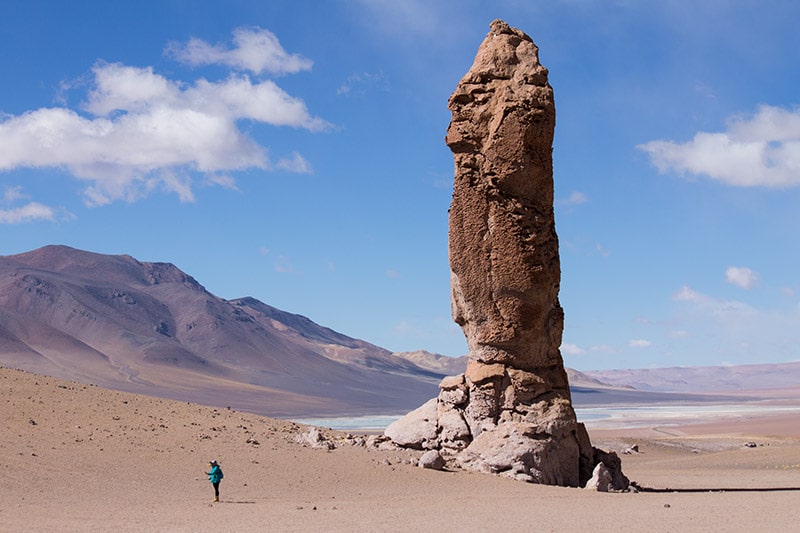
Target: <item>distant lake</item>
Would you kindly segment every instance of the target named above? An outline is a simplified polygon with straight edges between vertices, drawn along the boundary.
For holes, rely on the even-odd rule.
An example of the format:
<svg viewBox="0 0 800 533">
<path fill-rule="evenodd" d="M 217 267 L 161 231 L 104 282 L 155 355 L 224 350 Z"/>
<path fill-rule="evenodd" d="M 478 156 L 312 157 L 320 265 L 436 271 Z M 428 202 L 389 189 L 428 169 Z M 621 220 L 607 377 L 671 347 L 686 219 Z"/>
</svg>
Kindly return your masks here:
<svg viewBox="0 0 800 533">
<path fill-rule="evenodd" d="M 682 424 L 688 419 L 711 420 L 753 415 L 800 412 L 800 406 L 769 406 L 746 404 L 729 404 L 725 405 L 670 405 L 575 408 L 577 419 L 591 429 L 645 427 L 656 424 L 660 426 Z M 384 416 L 374 416 L 294 419 L 295 422 L 314 426 L 346 431 L 382 431 L 390 424 L 401 417 L 397 415 L 388 415 Z"/>
</svg>

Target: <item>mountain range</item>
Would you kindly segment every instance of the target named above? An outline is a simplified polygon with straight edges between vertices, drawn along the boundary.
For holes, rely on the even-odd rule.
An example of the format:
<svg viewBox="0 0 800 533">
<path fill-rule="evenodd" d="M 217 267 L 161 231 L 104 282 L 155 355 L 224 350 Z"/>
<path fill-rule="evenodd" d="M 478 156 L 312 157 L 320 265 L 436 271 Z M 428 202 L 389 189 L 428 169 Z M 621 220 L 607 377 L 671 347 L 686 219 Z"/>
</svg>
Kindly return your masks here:
<svg viewBox="0 0 800 533">
<path fill-rule="evenodd" d="M 396 353 L 319 325 L 306 317 L 281 310 L 251 297 L 228 300 L 213 295 L 191 276 L 169 263 L 139 261 L 129 255 L 105 255 L 53 244 L 21 254 L 0 257 L 0 365 L 113 389 L 217 406 L 226 406 L 274 417 L 346 416 L 403 414 L 437 395 L 440 378 L 465 371 L 467 356 L 453 358 L 423 351 Z M 578 372 L 568 368 L 574 403 L 579 406 L 686 401 L 729 401 L 727 394 L 746 389 L 790 387 L 800 380 L 800 362 L 781 365 Z"/>
<path fill-rule="evenodd" d="M 211 294 L 196 280 L 170 263 L 141 262 L 127 255 L 105 255 L 54 245 L 16 255 L 0 257 L 0 364 L 6 366 L 120 390 L 238 408 L 274 416 L 404 412 L 434 396 L 441 376 L 464 371 L 466 358 L 454 359 L 423 352 L 398 354 L 319 325 L 303 316 L 286 312 L 249 297 L 227 300 Z"/>
</svg>

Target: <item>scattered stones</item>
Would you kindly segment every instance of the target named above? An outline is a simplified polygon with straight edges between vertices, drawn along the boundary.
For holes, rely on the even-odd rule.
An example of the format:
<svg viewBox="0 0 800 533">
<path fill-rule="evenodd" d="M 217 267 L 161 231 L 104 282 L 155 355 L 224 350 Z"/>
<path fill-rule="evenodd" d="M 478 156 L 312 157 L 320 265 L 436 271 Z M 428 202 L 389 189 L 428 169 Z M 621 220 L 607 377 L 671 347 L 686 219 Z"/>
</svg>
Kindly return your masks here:
<svg viewBox="0 0 800 533">
<path fill-rule="evenodd" d="M 751 441 L 744 444 L 744 447 L 751 448 L 756 448 L 757 446 L 758 445 L 754 442 Z"/>
<path fill-rule="evenodd" d="M 388 450 L 396 449 L 397 445 L 388 437 L 384 435 L 371 435 L 367 437 L 365 445 L 368 448 L 375 448 L 379 449 Z"/>
<path fill-rule="evenodd" d="M 296 435 L 295 442 L 305 447 L 308 446 L 317 449 L 333 450 L 335 447 L 334 443 L 326 438 L 322 433 L 319 428 L 311 427 L 307 432 Z"/>
<path fill-rule="evenodd" d="M 437 470 L 443 470 L 446 463 L 444 459 L 438 450 L 429 450 L 421 456 L 418 462 L 418 466 L 421 468 Z"/>
<path fill-rule="evenodd" d="M 357 436 L 349 435 L 342 441 L 346 444 L 357 447 L 362 447 L 366 446 L 367 440 L 366 436 Z"/>
</svg>

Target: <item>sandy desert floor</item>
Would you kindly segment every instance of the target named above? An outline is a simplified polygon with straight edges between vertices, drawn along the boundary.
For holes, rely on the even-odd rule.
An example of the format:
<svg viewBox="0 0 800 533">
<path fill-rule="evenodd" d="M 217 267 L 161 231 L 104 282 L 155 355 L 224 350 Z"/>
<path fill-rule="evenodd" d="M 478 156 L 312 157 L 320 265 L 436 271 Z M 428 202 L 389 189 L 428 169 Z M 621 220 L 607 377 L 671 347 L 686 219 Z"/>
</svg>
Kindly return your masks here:
<svg viewBox="0 0 800 533">
<path fill-rule="evenodd" d="M 331 451 L 300 446 L 294 438 L 308 429 L 299 425 L 235 411 L 128 394 L 0 368 L 0 462 L 4 497 L 0 501 L 0 531 L 459 531 L 574 531 L 578 530 L 717 531 L 797 531 L 800 527 L 800 415 L 791 414 L 680 426 L 591 431 L 594 445 L 620 452 L 637 443 L 641 453 L 623 456 L 623 469 L 630 478 L 649 491 L 618 494 L 533 485 L 484 474 L 424 470 L 413 465 L 416 452 L 383 451 L 344 443 L 344 433 L 325 432 L 338 445 Z M 225 473 L 219 503 L 212 503 L 213 490 L 204 473 L 209 459 L 218 458 Z"/>
</svg>

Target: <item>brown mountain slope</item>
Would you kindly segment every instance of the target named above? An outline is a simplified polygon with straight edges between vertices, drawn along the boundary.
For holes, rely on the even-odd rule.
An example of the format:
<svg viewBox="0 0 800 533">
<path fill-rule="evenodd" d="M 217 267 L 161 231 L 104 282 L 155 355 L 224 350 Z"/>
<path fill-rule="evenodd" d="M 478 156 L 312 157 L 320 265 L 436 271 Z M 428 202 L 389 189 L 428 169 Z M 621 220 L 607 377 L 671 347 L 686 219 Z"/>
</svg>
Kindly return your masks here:
<svg viewBox="0 0 800 533">
<path fill-rule="evenodd" d="M 419 366 L 384 349 L 322 327 L 304 317 L 281 311 L 249 297 L 229 302 L 210 293 L 194 279 L 169 263 L 143 263 L 127 255 L 112 256 L 92 253 L 61 246 L 49 246 L 26 253 L 0 258 L 0 364 L 123 390 L 218 405 L 229 405 L 265 414 L 285 416 L 403 412 L 434 396 L 441 374 Z"/>
</svg>

